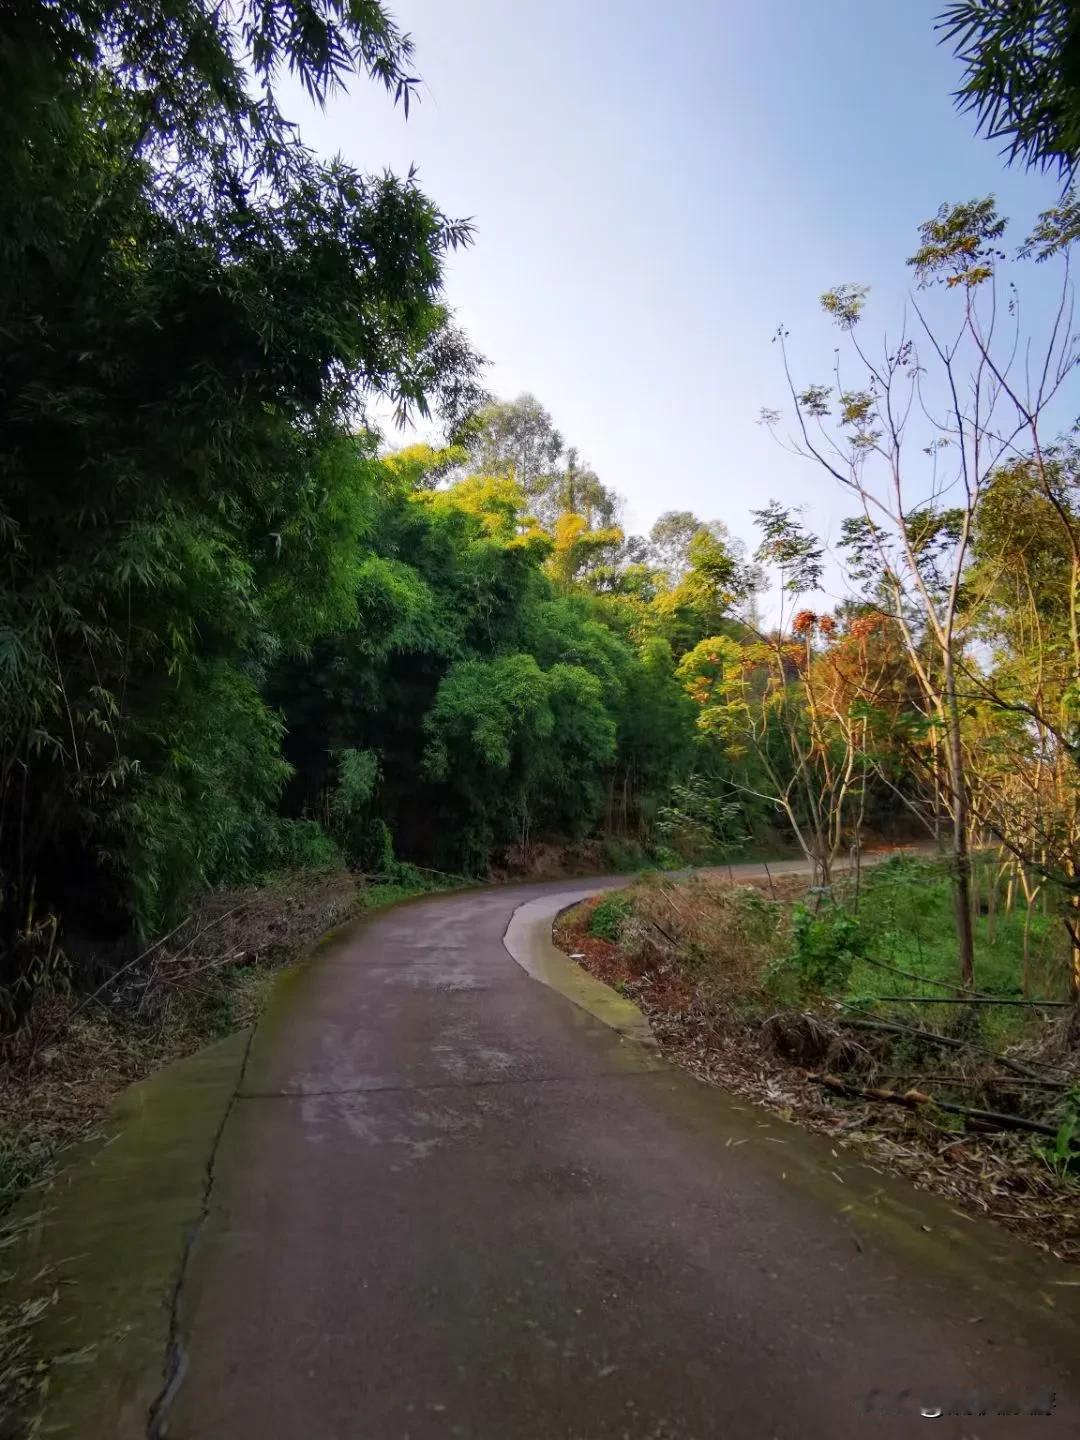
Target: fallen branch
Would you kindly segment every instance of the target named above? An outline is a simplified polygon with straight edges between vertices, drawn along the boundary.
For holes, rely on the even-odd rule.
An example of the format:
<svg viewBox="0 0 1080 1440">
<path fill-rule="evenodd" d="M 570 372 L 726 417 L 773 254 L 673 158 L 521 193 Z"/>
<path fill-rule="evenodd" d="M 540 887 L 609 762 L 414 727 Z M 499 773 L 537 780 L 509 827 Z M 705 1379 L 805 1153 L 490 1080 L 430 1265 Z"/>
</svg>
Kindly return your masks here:
<svg viewBox="0 0 1080 1440">
<path fill-rule="evenodd" d="M 839 1023 L 854 1028 L 915 1036 L 931 1043 L 954 1049 L 968 1048 L 968 1042 L 951 1037 L 943 1036 L 935 1032 L 897 1022 L 870 1019 L 860 1015 L 844 1016 Z"/>
<path fill-rule="evenodd" d="M 654 928 L 671 946 L 677 948 L 679 941 L 667 929 L 654 919 L 644 915 L 645 922 Z"/>
<path fill-rule="evenodd" d="M 1034 1079 L 1042 1078 L 1034 1068 L 1024 1062 L 987 1050 L 983 1047 L 970 1045 L 967 1041 L 941 1035 L 936 1032 L 891 1021 L 874 1020 L 857 1015 L 843 1017 L 840 1023 L 855 1028 L 914 1036 L 918 1038 L 943 1047 L 955 1049 L 974 1049 L 1019 1074 Z M 1043 1066 L 1044 1069 L 1053 1070 L 1052 1066 Z"/>
<path fill-rule="evenodd" d="M 471 877 L 451 872 L 447 872 L 431 867 L 416 865 L 411 862 L 406 862 L 413 869 L 419 872 L 440 877 L 457 883 L 445 886 L 446 890 L 475 887 L 482 883 L 475 876 Z M 374 885 L 392 885 L 402 883 L 393 876 L 378 872 L 352 871 L 355 878 Z"/>
<path fill-rule="evenodd" d="M 960 986 L 939 980 L 927 976 L 922 976 L 891 964 L 868 956 L 862 956 L 862 962 L 921 984 L 930 984 L 955 992 Z M 986 992 L 974 991 L 973 995 L 982 996 Z"/>
<path fill-rule="evenodd" d="M 671 892 L 660 885 L 658 887 L 660 894 L 664 896 L 673 910 L 685 920 L 686 918 L 685 913 L 676 902 Z"/>
<path fill-rule="evenodd" d="M 186 916 L 177 926 L 152 944 L 133 959 L 115 971 L 91 993 L 82 999 L 64 1019 L 45 1036 L 43 1043 L 48 1043 L 56 1039 L 67 1030 L 78 1015 L 121 977 L 147 958 L 181 930 L 188 922 L 191 916 Z"/>
<path fill-rule="evenodd" d="M 1016 1006 L 1036 1008 L 1051 1007 L 1072 1008 L 1073 1001 L 1047 1000 L 1029 1000 L 1018 998 L 1000 998 L 981 996 L 943 997 L 881 995 L 873 997 L 876 1001 L 898 1003 L 925 1004 L 950 1004 Z"/>
<path fill-rule="evenodd" d="M 1014 1115 L 960 1105 L 954 1102 L 945 1101 L 913 1089 L 902 1093 L 887 1089 L 862 1087 L 837 1076 L 825 1073 L 812 1073 L 807 1077 L 835 1093 L 880 1103 L 897 1104 L 913 1110 L 929 1105 L 941 1110 L 984 1124 L 991 1124 L 1000 1129 L 1014 1129 L 1056 1138 L 1058 1127 Z"/>
<path fill-rule="evenodd" d="M 1013 1086 L 1023 1088 L 1041 1088 L 1064 1092 L 1070 1088 L 1068 1084 L 1059 1080 L 1040 1078 L 1031 1078 L 1019 1075 L 995 1076 L 988 1078 L 962 1078 L 945 1073 L 939 1074 L 928 1074 L 924 1072 L 911 1072 L 899 1074 L 888 1073 L 877 1076 L 882 1080 L 897 1081 L 901 1080 L 926 1082 L 937 1079 L 953 1088 L 984 1088 L 988 1086 Z"/>
<path fill-rule="evenodd" d="M 174 954 L 163 957 L 159 963 L 166 965 L 177 965 L 209 931 L 215 928 L 245 908 L 253 908 L 248 900 L 245 900 L 221 913 L 198 928 L 193 936 Z"/>
</svg>

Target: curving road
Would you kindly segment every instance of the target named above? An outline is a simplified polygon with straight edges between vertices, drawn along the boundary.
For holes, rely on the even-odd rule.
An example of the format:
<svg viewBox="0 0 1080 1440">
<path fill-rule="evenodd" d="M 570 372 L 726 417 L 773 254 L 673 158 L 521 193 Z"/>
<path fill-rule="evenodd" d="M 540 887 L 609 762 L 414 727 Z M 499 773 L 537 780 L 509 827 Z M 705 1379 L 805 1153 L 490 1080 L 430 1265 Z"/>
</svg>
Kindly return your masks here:
<svg viewBox="0 0 1080 1440">
<path fill-rule="evenodd" d="M 724 1099 L 525 972 L 503 945 L 515 908 L 547 895 L 540 920 L 583 883 L 474 891 L 400 906 L 341 936 L 286 985 L 257 1034 L 212 1163 L 208 1218 L 188 1259 L 178 1298 L 171 1379 L 150 1432 L 176 1440 L 739 1440 L 926 1434 L 919 1413 L 980 1388 L 991 1411 L 1057 1394 L 1053 1418 L 939 1418 L 930 1434 L 960 1437 L 1078 1434 L 1077 1328 L 1075 1274 L 1044 1264 L 994 1229 L 958 1218 L 948 1207 L 832 1152 L 828 1142 Z"/>
</svg>

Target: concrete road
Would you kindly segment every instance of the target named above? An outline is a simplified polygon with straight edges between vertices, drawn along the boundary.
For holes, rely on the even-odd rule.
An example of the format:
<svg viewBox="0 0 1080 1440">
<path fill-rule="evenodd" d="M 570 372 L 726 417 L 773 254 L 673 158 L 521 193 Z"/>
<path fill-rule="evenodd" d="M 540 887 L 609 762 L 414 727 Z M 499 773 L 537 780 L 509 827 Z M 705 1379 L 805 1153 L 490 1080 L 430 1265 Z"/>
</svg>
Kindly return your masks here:
<svg viewBox="0 0 1080 1440">
<path fill-rule="evenodd" d="M 510 916 L 524 902 L 583 888 L 574 882 L 463 893 L 400 906 L 352 930 L 289 981 L 256 1036 L 213 1162 L 207 1220 L 188 1258 L 178 1298 L 171 1381 L 150 1433 L 176 1440 L 734 1440 L 926 1434 L 921 1411 L 971 1404 L 989 1415 L 932 1418 L 931 1434 L 954 1436 L 1079 1434 L 1075 1272 L 1043 1262 L 998 1231 L 832 1151 L 830 1144 L 705 1087 L 528 974 L 503 948 Z M 1053 1416 L 997 1416 L 999 1408 L 1047 1408 L 1055 1395 Z"/>
</svg>

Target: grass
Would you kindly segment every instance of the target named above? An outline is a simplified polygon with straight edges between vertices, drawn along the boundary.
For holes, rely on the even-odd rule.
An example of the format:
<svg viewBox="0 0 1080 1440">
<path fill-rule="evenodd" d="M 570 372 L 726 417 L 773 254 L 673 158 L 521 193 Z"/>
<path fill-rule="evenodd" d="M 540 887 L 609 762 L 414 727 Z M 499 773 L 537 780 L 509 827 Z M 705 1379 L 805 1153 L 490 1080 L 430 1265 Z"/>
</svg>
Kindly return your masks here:
<svg viewBox="0 0 1080 1440">
<path fill-rule="evenodd" d="M 630 888 L 594 901 L 585 921 L 589 938 L 618 949 L 623 969 L 610 961 L 620 982 L 650 992 L 661 982 L 666 996 L 678 989 L 691 1005 L 753 1028 L 779 1013 L 815 1012 L 829 1034 L 858 1017 L 934 1032 L 960 1044 L 944 1046 L 904 1033 L 846 1031 L 849 1053 L 860 1052 L 864 1074 L 908 1088 L 921 1078 L 939 1098 L 997 1109 L 1015 1104 L 1032 1117 L 1057 1123 L 1062 1095 L 1080 1061 L 1068 1052 L 1064 1023 L 1070 1009 L 1016 1004 L 968 1004 L 960 987 L 951 883 L 946 861 L 902 855 L 865 872 L 858 897 L 850 877 L 838 883 L 831 903 L 810 894 L 805 877 L 788 876 L 732 886 L 719 876 L 644 875 Z M 990 861 L 981 859 L 976 885 L 983 904 L 975 923 L 977 997 L 1023 1001 L 1025 986 L 1033 998 L 1065 1002 L 1069 997 L 1069 956 L 1064 929 L 1055 913 L 1008 913 L 999 892 L 995 914 L 989 913 Z M 1013 1047 L 1051 1068 L 1025 1078 L 996 1064 L 992 1057 Z M 1036 1074 L 1061 1080 L 1061 1086 L 1032 1084 Z M 807 1064 L 831 1066 L 831 1053 Z"/>
<path fill-rule="evenodd" d="M 879 1000 L 884 996 L 948 996 L 959 980 L 951 884 L 944 862 L 898 856 L 870 871 L 864 878 L 857 919 L 866 939 L 865 958 L 855 962 L 846 987 L 846 999 L 889 1009 L 908 1024 L 916 1018 L 932 1026 L 946 1025 L 950 1030 L 965 1015 L 977 1010 L 979 1025 L 987 1041 L 1002 1045 L 1028 1034 L 1042 1023 L 1038 1013 L 1021 1006 L 974 1006 L 898 1004 Z M 1023 904 L 1006 914 L 1000 893 L 995 916 L 989 915 L 987 899 L 991 877 L 991 862 L 983 859 L 976 880 L 983 901 L 975 921 L 975 983 L 978 993 L 1002 999 L 1023 999 L 1025 968 L 1025 924 L 1027 920 L 1027 971 L 1031 998 L 1068 999 L 1068 960 L 1063 926 L 1055 914 L 1036 911 L 1027 919 Z M 850 883 L 840 888 L 839 898 L 851 904 Z M 895 973 L 899 969 L 919 978 L 913 980 Z"/>
<path fill-rule="evenodd" d="M 592 913 L 590 923 L 590 930 L 593 935 L 611 941 L 617 941 L 624 922 L 633 912 L 633 903 L 631 899 L 617 891 L 600 901 Z"/>
<path fill-rule="evenodd" d="M 48 1366 L 35 1351 L 35 1328 L 46 1312 L 58 1302 L 59 1292 L 52 1276 L 45 1271 L 35 1278 L 36 1291 L 32 1297 L 13 1301 L 0 1301 L 0 1435 L 9 1436 L 35 1433 L 29 1417 L 35 1410 L 47 1380 Z M 0 1226 L 0 1266 L 6 1267 L 7 1252 L 19 1243 L 30 1222 L 25 1220 L 17 1224 L 8 1221 Z M 0 1275 L 0 1284 L 11 1278 L 6 1271 Z"/>
<path fill-rule="evenodd" d="M 913 1002 L 905 997 L 961 998 L 949 871 L 945 862 L 900 856 L 864 872 L 857 904 L 852 880 L 837 883 L 832 904 L 811 893 L 806 876 L 785 875 L 733 884 L 721 874 L 647 874 L 615 896 L 595 896 L 561 917 L 555 941 L 600 980 L 619 989 L 642 1008 L 667 1056 L 701 1077 L 864 1151 L 881 1164 L 1011 1227 L 1053 1253 L 1080 1263 L 1080 1051 L 1068 1040 L 1071 1009 Z M 1024 998 L 1025 913 L 988 915 L 989 863 L 982 860 L 978 888 L 982 903 L 976 923 L 976 990 L 995 999 Z M 1029 992 L 1043 999 L 1067 998 L 1069 958 L 1064 928 L 1052 907 L 1029 918 L 1026 950 Z M 1017 1121 L 1044 1127 L 1033 1135 Z"/>
</svg>

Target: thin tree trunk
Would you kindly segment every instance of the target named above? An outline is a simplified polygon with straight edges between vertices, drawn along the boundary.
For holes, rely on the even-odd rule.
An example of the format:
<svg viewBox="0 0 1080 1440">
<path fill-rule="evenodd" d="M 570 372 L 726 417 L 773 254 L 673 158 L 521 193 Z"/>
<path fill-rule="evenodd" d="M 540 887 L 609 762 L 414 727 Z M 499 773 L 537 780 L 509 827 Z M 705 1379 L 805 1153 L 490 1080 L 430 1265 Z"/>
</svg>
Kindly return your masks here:
<svg viewBox="0 0 1080 1440">
<path fill-rule="evenodd" d="M 1033 895 L 1027 902 L 1022 941 L 1022 991 L 1024 999 L 1029 999 L 1031 992 L 1030 959 L 1030 932 L 1033 904 L 1037 896 Z"/>
<path fill-rule="evenodd" d="M 1069 931 L 1070 939 L 1070 978 L 1072 993 L 1078 1007 L 1078 1014 L 1080 1014 L 1080 893 L 1074 891 L 1070 896 L 1068 901 L 1070 913 Z"/>
<path fill-rule="evenodd" d="M 955 672 L 951 648 L 946 648 L 944 658 L 948 740 L 948 763 L 953 815 L 953 874 L 954 908 L 961 978 L 966 989 L 974 987 L 974 934 L 971 909 L 972 873 L 969 839 L 968 801 L 959 710 L 956 692 Z"/>
</svg>

